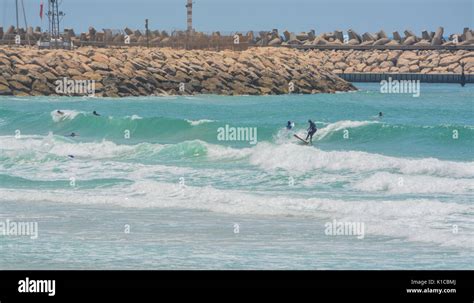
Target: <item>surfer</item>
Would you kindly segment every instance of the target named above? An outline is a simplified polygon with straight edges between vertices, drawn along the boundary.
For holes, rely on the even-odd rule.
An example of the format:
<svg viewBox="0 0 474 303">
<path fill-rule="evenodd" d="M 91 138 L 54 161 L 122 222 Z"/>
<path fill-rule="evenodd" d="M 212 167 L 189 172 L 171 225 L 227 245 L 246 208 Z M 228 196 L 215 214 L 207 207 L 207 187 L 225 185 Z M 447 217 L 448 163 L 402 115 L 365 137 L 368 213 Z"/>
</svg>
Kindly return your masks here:
<svg viewBox="0 0 474 303">
<path fill-rule="evenodd" d="M 93 113 L 93 115 L 98 116 L 102 116 L 99 114 L 94 110 Z"/>
<path fill-rule="evenodd" d="M 69 135 L 66 136 L 69 137 L 75 137 L 79 135 L 73 132 Z"/>
<path fill-rule="evenodd" d="M 378 115 L 379 119 L 383 118 L 383 113 L 381 112 L 380 111 Z"/>
<path fill-rule="evenodd" d="M 295 125 L 293 122 L 289 121 L 288 120 L 286 127 L 287 130 L 291 130 Z"/>
<path fill-rule="evenodd" d="M 56 113 L 60 115 L 64 115 L 64 112 L 63 112 L 59 110 L 57 110 Z"/>
<path fill-rule="evenodd" d="M 312 138 L 315 133 L 316 133 L 317 129 L 316 125 L 312 120 L 308 120 L 309 126 L 308 130 L 307 128 L 308 133 L 306 139 L 307 142 L 309 138 L 309 142 L 312 143 Z"/>
</svg>

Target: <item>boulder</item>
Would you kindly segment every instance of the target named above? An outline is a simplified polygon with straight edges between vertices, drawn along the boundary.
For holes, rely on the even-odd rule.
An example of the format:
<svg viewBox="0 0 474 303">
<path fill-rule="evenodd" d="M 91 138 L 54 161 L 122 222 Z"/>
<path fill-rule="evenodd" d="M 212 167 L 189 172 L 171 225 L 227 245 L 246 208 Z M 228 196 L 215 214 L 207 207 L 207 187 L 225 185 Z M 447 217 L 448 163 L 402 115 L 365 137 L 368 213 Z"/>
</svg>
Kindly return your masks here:
<svg viewBox="0 0 474 303">
<path fill-rule="evenodd" d="M 444 31 L 444 29 L 443 27 L 439 27 L 436 31 L 434 36 L 431 42 L 431 45 L 440 45 L 442 44 L 442 40 Z"/>
<path fill-rule="evenodd" d="M 468 29 L 470 28 L 466 27 L 463 29 L 463 34 L 461 36 L 461 40 L 464 41 L 466 40 L 466 34 L 471 31 Z"/>
<path fill-rule="evenodd" d="M 301 45 L 303 42 L 295 38 L 296 39 L 291 39 L 286 43 L 289 45 Z"/>
<path fill-rule="evenodd" d="M 30 89 L 21 83 L 16 81 L 10 81 L 9 84 L 13 91 L 14 94 L 16 92 L 14 91 L 28 92 L 29 90 Z"/>
<path fill-rule="evenodd" d="M 12 39 L 15 33 L 15 28 L 14 26 L 10 26 L 6 31 L 5 33 L 6 37 L 6 39 Z"/>
<path fill-rule="evenodd" d="M 407 60 L 409 59 L 403 58 L 402 57 L 397 60 L 397 65 L 398 67 L 407 66 L 411 65 L 413 61 Z"/>
<path fill-rule="evenodd" d="M 458 44 L 454 43 L 454 41 L 448 41 L 441 44 L 444 46 L 454 46 Z"/>
<path fill-rule="evenodd" d="M 471 39 L 464 41 L 458 44 L 459 45 L 474 45 L 474 39 Z"/>
<path fill-rule="evenodd" d="M 133 31 L 127 27 L 124 29 L 125 34 L 130 36 L 131 35 L 133 34 Z"/>
<path fill-rule="evenodd" d="M 464 34 L 465 38 L 464 41 L 465 39 L 465 41 L 474 39 L 474 35 L 472 31 L 468 31 Z"/>
<path fill-rule="evenodd" d="M 390 43 L 390 39 L 388 38 L 382 38 L 380 39 L 379 39 L 372 44 L 375 45 L 386 45 L 389 41 Z"/>
<path fill-rule="evenodd" d="M 36 80 L 33 82 L 32 89 L 35 91 L 40 93 L 44 95 L 49 95 L 51 92 L 52 94 L 51 89 L 48 85 L 46 81 Z"/>
<path fill-rule="evenodd" d="M 389 42 L 384 45 L 393 46 L 400 45 L 400 43 L 398 41 L 394 40 L 390 40 Z"/>
<path fill-rule="evenodd" d="M 414 36 L 415 37 L 417 36 L 410 30 L 406 30 L 404 31 L 405 37 L 405 38 Z"/>
<path fill-rule="evenodd" d="M 377 39 L 383 39 L 388 38 L 386 34 L 383 30 L 380 30 L 380 31 L 376 33 Z"/>
<path fill-rule="evenodd" d="M 344 36 L 342 31 L 337 30 L 337 31 L 334 32 L 334 34 L 335 38 L 341 42 L 344 42 Z"/>
<path fill-rule="evenodd" d="M 414 36 L 408 36 L 403 42 L 402 44 L 405 45 L 412 45 L 416 43 L 416 37 Z"/>
<path fill-rule="evenodd" d="M 104 41 L 110 42 L 113 41 L 114 38 L 112 30 L 109 29 L 105 29 L 103 30 L 104 34 Z"/>
<path fill-rule="evenodd" d="M 120 43 L 124 42 L 124 35 L 120 34 L 116 35 L 115 35 L 112 40 L 112 41 L 116 43 Z"/>
<path fill-rule="evenodd" d="M 88 32 L 89 36 L 94 37 L 97 32 L 95 28 L 91 26 L 90 28 L 89 26 Z"/>
<path fill-rule="evenodd" d="M 409 72 L 412 73 L 416 73 L 420 71 L 420 67 L 418 65 L 414 64 L 412 65 L 410 65 L 409 68 Z"/>
<path fill-rule="evenodd" d="M 309 35 L 308 34 L 303 32 L 304 33 L 301 33 L 297 35 L 296 34 L 296 39 L 302 42 L 307 40 L 309 39 Z"/>
<path fill-rule="evenodd" d="M 274 46 L 281 45 L 282 42 L 280 38 L 274 38 L 276 39 L 271 39 L 273 40 L 269 41 L 268 45 L 270 46 Z"/>
<path fill-rule="evenodd" d="M 447 66 L 460 61 L 458 56 L 454 55 L 450 55 L 452 56 L 448 56 L 441 59 L 439 63 L 439 66 Z"/>
<path fill-rule="evenodd" d="M 401 42 L 402 40 L 401 36 L 400 35 L 396 30 L 394 33 L 393 31 L 393 40 L 396 41 Z"/>
<path fill-rule="evenodd" d="M 361 43 L 358 45 L 363 46 L 372 45 L 374 41 L 365 41 Z M 354 41 L 356 41 L 355 39 Z"/>
<path fill-rule="evenodd" d="M 354 30 L 350 29 L 348 31 L 349 40 L 357 40 L 358 43 L 361 43 L 362 41 L 362 40 L 361 36 L 357 34 Z"/>
<path fill-rule="evenodd" d="M 347 44 L 352 45 L 356 45 L 360 44 L 360 41 L 357 39 L 350 39 Z"/>
<path fill-rule="evenodd" d="M 12 80 L 14 80 L 28 87 L 31 85 L 32 81 L 33 80 L 29 77 L 25 75 L 17 74 L 16 74 L 12 76 Z"/>
<path fill-rule="evenodd" d="M 324 38 L 320 37 L 317 37 L 316 39 L 312 41 L 312 44 L 315 45 L 326 45 L 328 44 L 328 40 L 327 42 Z"/>
<path fill-rule="evenodd" d="M 423 39 L 418 42 L 413 45 L 420 46 L 429 46 L 432 44 L 427 40 Z"/>
<path fill-rule="evenodd" d="M 422 40 L 431 41 L 431 37 L 429 32 L 425 30 L 423 31 L 422 32 Z"/>
<path fill-rule="evenodd" d="M 383 68 L 387 68 L 387 67 L 389 68 L 394 66 L 393 62 L 389 61 L 386 61 L 382 62 L 379 66 Z"/>
<path fill-rule="evenodd" d="M 366 60 L 366 64 L 369 65 L 374 65 L 372 64 L 377 63 L 377 59 L 378 55 L 374 53 L 375 54 L 373 54 Z"/>
<path fill-rule="evenodd" d="M 0 95 L 12 95 L 12 92 L 9 87 L 5 85 L 0 83 Z"/>
<path fill-rule="evenodd" d="M 373 35 L 367 32 L 362 35 L 362 40 L 363 42 L 368 41 L 372 41 L 372 42 L 376 40 L 377 40 Z"/>
</svg>

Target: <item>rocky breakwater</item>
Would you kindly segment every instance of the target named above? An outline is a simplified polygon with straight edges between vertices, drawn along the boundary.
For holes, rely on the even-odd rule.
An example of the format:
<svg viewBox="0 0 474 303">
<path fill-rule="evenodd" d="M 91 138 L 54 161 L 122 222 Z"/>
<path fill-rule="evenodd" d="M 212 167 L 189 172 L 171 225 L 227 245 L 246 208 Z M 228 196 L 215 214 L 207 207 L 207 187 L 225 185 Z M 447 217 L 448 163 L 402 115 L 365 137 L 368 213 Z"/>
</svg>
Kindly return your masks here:
<svg viewBox="0 0 474 303">
<path fill-rule="evenodd" d="M 354 86 L 321 67 L 318 61 L 312 60 L 301 51 L 289 49 L 261 48 L 241 52 L 229 51 L 190 51 L 182 50 L 132 47 L 121 49 L 81 48 L 72 51 L 60 50 L 41 50 L 30 48 L 0 48 L 0 95 L 58 95 L 58 80 L 69 79 L 79 82 L 86 80 L 93 81 L 96 96 L 112 97 L 189 94 L 256 95 L 297 93 L 308 94 L 355 90 Z M 67 93 L 73 95 L 77 93 Z"/>
<path fill-rule="evenodd" d="M 404 30 L 403 35 L 396 31 L 390 36 L 382 30 L 375 33 L 366 32 L 361 35 L 351 28 L 345 34 L 342 30 L 338 30 L 328 33 L 322 33 L 317 35 L 315 29 L 308 32 L 304 32 L 297 34 L 285 31 L 281 37 L 276 29 L 270 32 L 260 32 L 260 36 L 256 38 L 255 45 L 266 46 L 264 45 L 275 46 L 326 46 L 336 48 L 343 45 L 347 47 L 354 46 L 364 46 L 370 48 L 370 46 L 375 46 L 379 48 L 383 46 L 396 47 L 410 46 L 417 47 L 444 46 L 448 47 L 455 46 L 470 46 L 474 45 L 474 31 L 466 26 L 461 33 L 446 35 L 443 27 L 439 27 L 436 31 L 423 31 L 419 37 L 412 30 Z"/>
<path fill-rule="evenodd" d="M 307 60 L 313 62 L 327 70 L 336 73 L 410 73 L 433 74 L 461 74 L 463 64 L 465 74 L 474 74 L 474 51 L 460 50 L 455 51 L 441 50 L 425 50 L 413 51 L 391 50 L 372 50 L 368 51 L 354 50 L 313 50 L 306 52 Z"/>
</svg>

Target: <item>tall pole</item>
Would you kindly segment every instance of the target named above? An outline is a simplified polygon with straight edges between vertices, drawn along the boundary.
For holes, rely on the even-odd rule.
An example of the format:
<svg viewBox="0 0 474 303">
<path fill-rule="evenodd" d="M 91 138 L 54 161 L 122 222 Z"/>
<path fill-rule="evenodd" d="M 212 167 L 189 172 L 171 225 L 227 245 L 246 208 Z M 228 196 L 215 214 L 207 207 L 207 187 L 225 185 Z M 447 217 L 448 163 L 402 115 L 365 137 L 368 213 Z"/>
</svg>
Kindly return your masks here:
<svg viewBox="0 0 474 303">
<path fill-rule="evenodd" d="M 26 32 L 26 36 L 28 43 L 28 45 L 30 45 L 30 41 L 28 33 L 28 25 L 26 15 L 25 9 L 24 2 L 25 1 L 21 0 L 23 14 L 25 26 Z"/>
<path fill-rule="evenodd" d="M 187 0 L 187 6 L 186 4 L 187 12 L 187 29 L 188 33 L 192 33 L 193 29 L 192 24 L 192 12 L 193 0 Z"/>
<path fill-rule="evenodd" d="M 15 1 L 16 7 L 16 26 L 17 34 L 19 34 L 19 13 L 18 4 L 18 0 Z"/>
<path fill-rule="evenodd" d="M 149 30 L 148 23 L 148 19 L 145 19 L 145 23 L 146 35 L 147 46 L 149 49 Z"/>
</svg>

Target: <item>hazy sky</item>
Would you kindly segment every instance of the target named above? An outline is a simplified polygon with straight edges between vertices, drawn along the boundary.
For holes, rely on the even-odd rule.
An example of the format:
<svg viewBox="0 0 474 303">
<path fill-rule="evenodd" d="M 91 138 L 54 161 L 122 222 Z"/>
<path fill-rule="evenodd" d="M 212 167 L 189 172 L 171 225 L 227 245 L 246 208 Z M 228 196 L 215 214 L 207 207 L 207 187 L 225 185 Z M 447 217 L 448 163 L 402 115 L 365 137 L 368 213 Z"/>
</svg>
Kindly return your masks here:
<svg viewBox="0 0 474 303">
<path fill-rule="evenodd" d="M 461 32 L 463 27 L 474 27 L 474 0 L 403 0 L 399 1 L 387 0 L 272 0 L 195 0 L 194 9 L 194 27 L 199 31 L 212 31 L 219 30 L 224 32 L 254 30 L 270 30 L 274 28 L 293 31 L 306 31 L 314 28 L 318 33 L 332 31 L 336 29 L 346 30 L 352 28 L 360 32 L 372 32 L 382 29 L 389 33 L 395 30 L 411 29 L 418 33 L 425 29 L 434 30 L 439 25 L 444 26 L 446 33 Z M 127 26 L 131 28 L 144 28 L 144 18 L 150 19 L 150 29 L 186 29 L 186 0 L 63 0 L 61 8 L 66 14 L 62 27 L 73 27 L 76 31 L 85 31 L 90 24 L 99 29 L 107 28 L 122 29 Z M 39 17 L 39 8 L 41 0 L 18 0 L 25 3 L 29 25 L 42 25 L 47 28 L 47 17 L 45 16 L 42 23 Z M 15 23 L 15 0 L 0 0 L 0 25 L 7 26 Z M 44 0 L 46 9 L 48 0 Z"/>
</svg>

